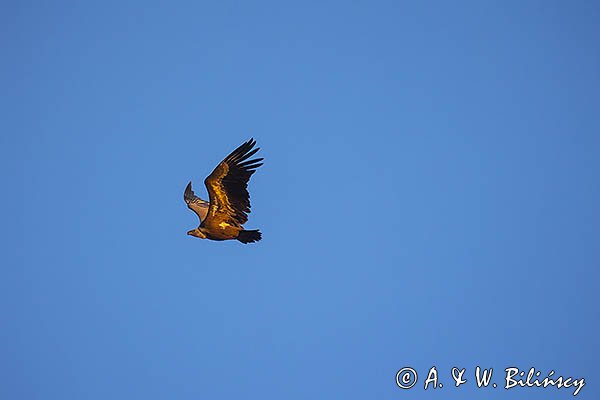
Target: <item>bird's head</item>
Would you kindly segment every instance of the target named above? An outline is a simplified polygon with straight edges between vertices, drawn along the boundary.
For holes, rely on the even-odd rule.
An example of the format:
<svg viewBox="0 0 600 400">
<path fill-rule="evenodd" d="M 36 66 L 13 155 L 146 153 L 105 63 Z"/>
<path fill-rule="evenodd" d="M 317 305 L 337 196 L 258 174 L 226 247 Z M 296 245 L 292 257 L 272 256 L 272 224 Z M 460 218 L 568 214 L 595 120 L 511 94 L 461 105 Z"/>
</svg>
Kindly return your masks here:
<svg viewBox="0 0 600 400">
<path fill-rule="evenodd" d="M 191 230 L 187 232 L 188 235 L 196 237 L 203 239 L 207 237 L 201 232 L 200 232 L 198 228 L 195 229 Z"/>
</svg>

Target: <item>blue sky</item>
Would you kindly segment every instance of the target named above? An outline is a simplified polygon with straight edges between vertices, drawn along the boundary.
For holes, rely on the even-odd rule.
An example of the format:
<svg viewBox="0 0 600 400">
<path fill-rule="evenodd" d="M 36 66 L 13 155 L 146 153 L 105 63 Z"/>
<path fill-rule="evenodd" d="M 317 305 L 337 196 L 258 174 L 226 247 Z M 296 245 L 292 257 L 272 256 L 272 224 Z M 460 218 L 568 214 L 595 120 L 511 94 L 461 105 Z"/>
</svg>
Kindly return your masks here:
<svg viewBox="0 0 600 400">
<path fill-rule="evenodd" d="M 131 2 L 15 2 L 1 6 L 2 135 L 0 164 L 4 183 L 3 269 L 1 282 L 0 397 L 14 399 L 274 399 L 531 398 L 571 398 L 573 389 L 475 389 L 472 376 L 475 365 L 495 369 L 494 381 L 503 384 L 503 369 L 512 366 L 587 380 L 578 398 L 598 398 L 599 276 L 600 56 L 598 24 L 600 9 L 594 2 L 372 2 Z M 205 197 L 202 181 L 223 157 L 249 137 L 256 138 L 266 162 L 250 182 L 253 210 L 246 228 L 261 228 L 264 240 L 255 245 L 197 240 L 184 234 L 198 223 L 181 198 L 186 183 L 193 179 L 198 194 Z M 407 392 L 395 386 L 395 372 L 407 365 L 419 371 L 419 384 Z M 424 374 L 435 364 L 445 388 L 423 391 Z M 454 389 L 448 373 L 453 366 L 467 368 L 468 384 Z"/>
</svg>

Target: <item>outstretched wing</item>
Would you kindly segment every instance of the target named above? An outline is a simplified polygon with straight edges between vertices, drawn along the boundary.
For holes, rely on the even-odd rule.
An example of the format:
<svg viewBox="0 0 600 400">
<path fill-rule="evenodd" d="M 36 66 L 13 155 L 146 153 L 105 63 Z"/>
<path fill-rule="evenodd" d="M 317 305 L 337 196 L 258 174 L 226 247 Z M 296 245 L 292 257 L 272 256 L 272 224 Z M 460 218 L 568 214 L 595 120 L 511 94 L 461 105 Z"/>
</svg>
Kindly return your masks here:
<svg viewBox="0 0 600 400">
<path fill-rule="evenodd" d="M 184 199 L 189 209 L 195 212 L 199 218 L 201 223 L 205 219 L 208 213 L 209 207 L 209 203 L 203 200 L 196 196 L 192 189 L 192 182 L 190 181 L 187 186 L 184 192 Z"/>
<path fill-rule="evenodd" d="M 246 213 L 250 213 L 250 200 L 247 185 L 250 178 L 257 168 L 261 166 L 263 158 L 247 160 L 257 152 L 259 148 L 253 149 L 256 143 L 252 138 L 235 150 L 225 158 L 205 180 L 205 184 L 209 193 L 210 203 L 208 214 L 204 225 L 210 221 L 214 223 L 225 222 L 233 226 L 239 227 L 249 219 Z"/>
</svg>

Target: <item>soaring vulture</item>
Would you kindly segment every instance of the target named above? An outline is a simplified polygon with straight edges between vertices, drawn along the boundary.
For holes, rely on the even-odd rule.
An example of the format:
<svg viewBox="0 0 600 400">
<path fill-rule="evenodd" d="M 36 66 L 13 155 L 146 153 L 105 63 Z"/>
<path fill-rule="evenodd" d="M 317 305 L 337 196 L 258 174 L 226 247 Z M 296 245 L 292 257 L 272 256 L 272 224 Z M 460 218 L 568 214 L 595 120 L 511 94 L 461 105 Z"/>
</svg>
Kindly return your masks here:
<svg viewBox="0 0 600 400">
<path fill-rule="evenodd" d="M 243 225 L 247 222 L 251 207 L 247 185 L 251 176 L 262 163 L 263 158 L 248 159 L 254 155 L 260 148 L 254 148 L 256 141 L 252 138 L 236 149 L 224 159 L 204 181 L 209 194 L 209 202 L 203 200 L 196 196 L 192 189 L 192 181 L 188 183 L 184 193 L 184 199 L 188 207 L 197 214 L 200 220 L 200 224 L 196 229 L 188 231 L 187 234 L 203 239 L 219 240 L 217 241 L 236 239 L 244 244 L 256 242 L 261 240 L 261 233 L 258 229 L 254 230 L 244 230 Z"/>
</svg>

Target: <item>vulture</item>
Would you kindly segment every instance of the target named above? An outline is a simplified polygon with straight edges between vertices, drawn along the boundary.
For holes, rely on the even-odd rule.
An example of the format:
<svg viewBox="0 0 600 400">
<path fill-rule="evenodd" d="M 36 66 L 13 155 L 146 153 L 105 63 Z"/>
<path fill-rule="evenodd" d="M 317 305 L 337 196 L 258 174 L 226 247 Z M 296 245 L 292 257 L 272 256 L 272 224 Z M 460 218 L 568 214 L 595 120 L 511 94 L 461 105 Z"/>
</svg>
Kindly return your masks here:
<svg viewBox="0 0 600 400">
<path fill-rule="evenodd" d="M 245 244 L 260 241 L 262 237 L 261 233 L 258 229 L 252 230 L 245 230 L 243 226 L 247 221 L 250 210 L 250 197 L 247 189 L 248 181 L 257 168 L 261 166 L 263 158 L 250 159 L 260 148 L 254 148 L 256 142 L 252 137 L 228 155 L 204 181 L 209 195 L 209 201 L 203 200 L 195 195 L 190 181 L 184 191 L 184 200 L 188 207 L 199 217 L 200 225 L 196 228 L 187 232 L 187 234 L 198 238 L 220 241 L 236 239 Z"/>
</svg>

